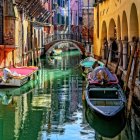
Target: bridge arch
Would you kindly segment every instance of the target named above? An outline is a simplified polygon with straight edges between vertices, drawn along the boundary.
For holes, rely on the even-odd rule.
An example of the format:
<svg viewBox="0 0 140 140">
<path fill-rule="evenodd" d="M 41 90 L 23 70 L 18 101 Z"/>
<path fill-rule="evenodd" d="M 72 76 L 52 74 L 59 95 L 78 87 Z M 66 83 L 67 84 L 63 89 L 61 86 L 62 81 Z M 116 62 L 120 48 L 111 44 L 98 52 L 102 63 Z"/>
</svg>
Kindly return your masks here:
<svg viewBox="0 0 140 140">
<path fill-rule="evenodd" d="M 80 52 L 82 54 L 86 53 L 85 52 L 85 48 L 83 44 L 83 43 L 73 40 L 67 39 L 62 39 L 60 40 L 55 40 L 45 45 L 45 52 L 48 52 L 55 44 L 60 43 L 73 43 L 76 49 L 77 48 Z"/>
</svg>

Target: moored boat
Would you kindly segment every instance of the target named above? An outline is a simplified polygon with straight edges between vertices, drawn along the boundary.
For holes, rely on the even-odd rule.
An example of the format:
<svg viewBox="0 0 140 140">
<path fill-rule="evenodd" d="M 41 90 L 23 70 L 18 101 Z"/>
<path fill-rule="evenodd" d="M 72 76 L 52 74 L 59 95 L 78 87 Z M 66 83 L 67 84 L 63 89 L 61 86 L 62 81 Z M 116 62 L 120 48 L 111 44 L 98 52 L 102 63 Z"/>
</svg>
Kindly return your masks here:
<svg viewBox="0 0 140 140">
<path fill-rule="evenodd" d="M 118 83 L 118 81 L 117 77 L 113 74 L 106 68 L 105 67 L 103 68 L 99 67 L 99 68 L 95 70 L 93 76 L 92 76 L 89 74 L 88 76 L 89 80 L 86 88 L 85 97 L 87 106 L 94 112 L 103 117 L 107 118 L 111 118 L 116 116 L 120 114 L 125 111 L 126 103 L 126 99 L 124 93 L 122 89 Z M 104 72 L 108 72 L 106 74 L 106 76 Z M 89 78 L 89 75 L 90 76 L 92 77 Z M 100 71 L 101 70 L 103 71 Z"/>
<path fill-rule="evenodd" d="M 103 64 L 101 61 L 99 61 L 96 59 L 92 57 L 88 57 L 84 59 L 85 60 L 80 61 L 80 66 L 83 67 L 88 68 L 92 68 L 92 67 L 97 60 L 99 65 L 100 66 L 104 66 L 104 62 Z"/>
<path fill-rule="evenodd" d="M 107 86 L 108 84 L 108 86 L 113 84 L 117 84 L 119 83 L 118 79 L 116 75 L 109 71 L 109 69 L 103 66 L 98 66 L 100 67 L 97 67 L 92 71 L 88 73 L 88 81 L 89 85 L 103 85 Z"/>
<path fill-rule="evenodd" d="M 19 87 L 23 85 L 29 81 L 29 80 L 33 79 L 35 73 L 38 71 L 38 67 L 34 66 L 24 66 L 22 67 L 11 68 L 7 69 L 9 68 L 4 68 L 2 72 L 0 72 L 0 86 Z"/>
<path fill-rule="evenodd" d="M 126 100 L 122 90 L 119 85 L 115 85 L 114 87 L 92 87 L 88 88 L 87 86 L 87 89 L 85 93 L 85 97 L 87 106 L 93 111 L 99 115 L 106 118 L 111 118 L 116 116 L 120 114 L 125 111 L 125 106 Z"/>
</svg>

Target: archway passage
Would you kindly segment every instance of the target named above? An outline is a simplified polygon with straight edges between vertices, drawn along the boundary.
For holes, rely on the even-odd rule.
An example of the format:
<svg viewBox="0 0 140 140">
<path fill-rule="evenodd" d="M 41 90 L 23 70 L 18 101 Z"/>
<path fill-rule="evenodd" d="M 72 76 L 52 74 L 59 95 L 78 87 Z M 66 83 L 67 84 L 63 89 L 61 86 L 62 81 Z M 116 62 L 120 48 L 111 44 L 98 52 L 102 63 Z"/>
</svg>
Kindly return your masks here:
<svg viewBox="0 0 140 140">
<path fill-rule="evenodd" d="M 113 17 L 110 21 L 108 31 L 108 35 L 109 39 L 115 39 L 116 37 L 116 25 L 114 20 Z"/>
<path fill-rule="evenodd" d="M 137 10 L 135 4 L 132 4 L 130 16 L 130 38 L 132 39 L 134 37 L 138 37 L 139 35 L 139 27 L 138 24 L 139 26 L 138 21 L 138 17 Z"/>
<path fill-rule="evenodd" d="M 126 13 L 127 12 L 123 11 L 122 20 L 122 39 L 126 40 L 128 37 L 128 23 Z"/>
<path fill-rule="evenodd" d="M 82 43 L 77 41 L 71 40 L 57 40 L 53 41 L 49 43 L 46 45 L 45 46 L 45 52 L 48 52 L 50 48 L 51 49 L 55 44 L 63 42 L 61 43 L 71 43 L 75 44 L 75 47 L 79 50 L 81 54 L 84 54 L 85 52 L 85 48 Z"/>
</svg>

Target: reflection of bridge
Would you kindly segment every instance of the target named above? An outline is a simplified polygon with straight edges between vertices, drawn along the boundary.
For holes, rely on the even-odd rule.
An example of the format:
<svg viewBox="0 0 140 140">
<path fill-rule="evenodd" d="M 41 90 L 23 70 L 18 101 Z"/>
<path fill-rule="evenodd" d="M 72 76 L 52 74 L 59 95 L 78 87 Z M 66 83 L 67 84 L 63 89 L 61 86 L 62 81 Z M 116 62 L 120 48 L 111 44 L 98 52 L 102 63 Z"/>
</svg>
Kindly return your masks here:
<svg viewBox="0 0 140 140">
<path fill-rule="evenodd" d="M 81 53 L 84 53 L 85 52 L 85 48 L 87 44 L 88 43 L 84 40 L 86 39 L 81 38 L 83 37 L 75 34 L 56 34 L 54 35 L 53 35 L 49 37 L 47 37 L 47 39 L 45 41 L 45 51 L 48 51 L 51 47 L 57 43 L 62 43 L 60 42 L 64 43 L 69 42 L 69 43 L 73 43 L 75 44 L 77 49 L 79 49 Z"/>
</svg>

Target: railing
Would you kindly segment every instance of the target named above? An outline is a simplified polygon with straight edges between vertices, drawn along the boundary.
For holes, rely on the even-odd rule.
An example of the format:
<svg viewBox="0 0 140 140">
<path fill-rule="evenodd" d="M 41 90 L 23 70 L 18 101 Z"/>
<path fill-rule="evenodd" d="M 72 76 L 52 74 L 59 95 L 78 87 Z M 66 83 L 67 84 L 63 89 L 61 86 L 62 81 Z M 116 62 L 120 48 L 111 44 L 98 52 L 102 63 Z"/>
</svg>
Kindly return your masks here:
<svg viewBox="0 0 140 140">
<path fill-rule="evenodd" d="M 91 42 L 86 41 L 89 40 L 85 38 L 87 38 L 87 36 L 83 36 L 75 34 L 55 34 L 50 36 L 49 36 L 45 38 L 44 43 L 44 45 L 46 45 L 54 41 L 59 40 L 72 40 L 80 42 L 85 46 L 91 44 Z"/>
</svg>

